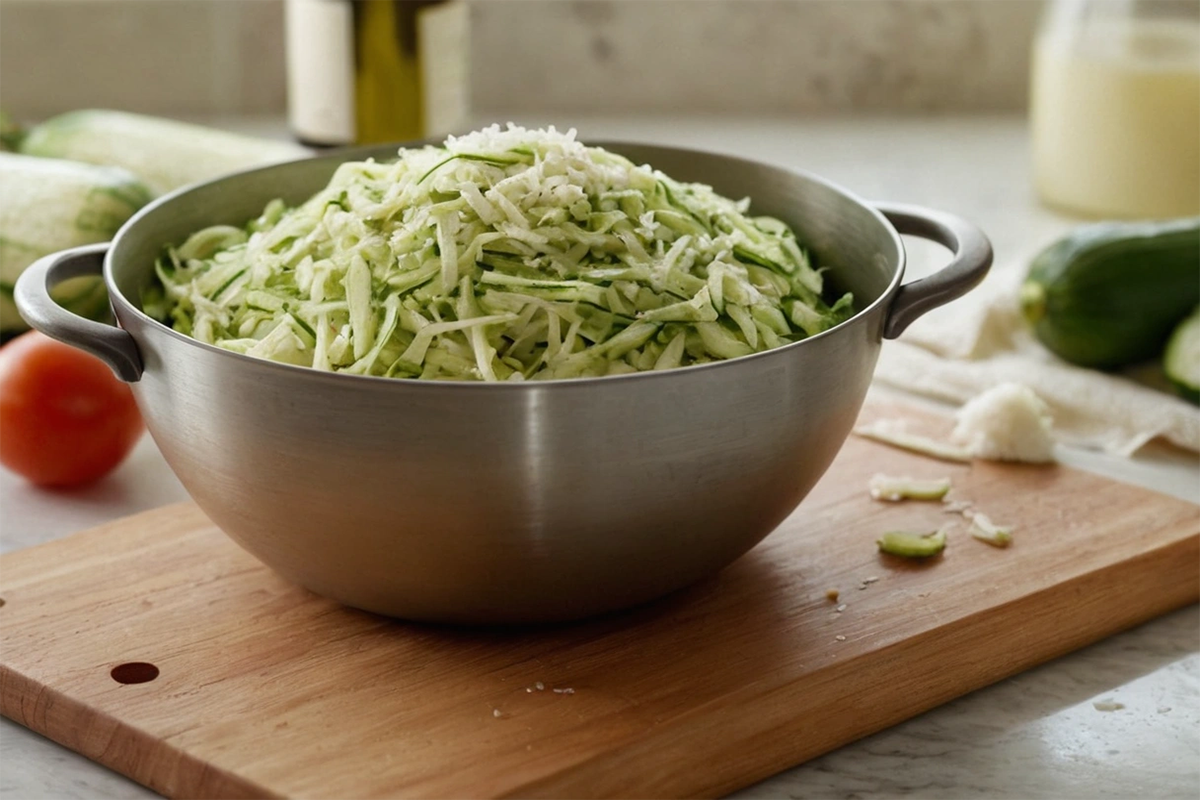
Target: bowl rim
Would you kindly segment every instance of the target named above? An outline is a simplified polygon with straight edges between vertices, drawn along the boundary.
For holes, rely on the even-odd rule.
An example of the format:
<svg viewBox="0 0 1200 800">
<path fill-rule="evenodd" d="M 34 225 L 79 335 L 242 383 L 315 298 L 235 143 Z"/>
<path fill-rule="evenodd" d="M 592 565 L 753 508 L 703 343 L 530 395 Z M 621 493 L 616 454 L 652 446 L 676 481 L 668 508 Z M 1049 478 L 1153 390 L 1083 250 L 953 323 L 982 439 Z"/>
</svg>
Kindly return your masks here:
<svg viewBox="0 0 1200 800">
<path fill-rule="evenodd" d="M 792 352 L 807 344 L 824 339 L 862 323 L 883 305 L 890 303 L 903 281 L 907 264 L 907 254 L 899 232 L 878 208 L 852 191 L 807 170 L 763 161 L 713 149 L 684 147 L 648 141 L 599 138 L 583 144 L 620 154 L 620 147 L 651 148 L 722 159 L 750 166 L 767 168 L 805 179 L 843 197 L 867 211 L 891 239 L 897 254 L 895 269 L 886 288 L 875 300 L 846 320 L 822 332 L 776 348 L 723 360 L 665 370 L 641 371 L 616 375 L 513 381 L 425 380 L 326 371 L 260 358 L 228 350 L 194 339 L 151 317 L 127 298 L 116 285 L 114 258 L 125 238 L 148 216 L 166 205 L 183 201 L 194 192 L 235 178 L 276 170 L 300 163 L 323 160 L 341 163 L 375 157 L 382 151 L 441 145 L 442 139 L 429 139 L 397 143 L 340 148 L 328 153 L 277 162 L 231 173 L 214 179 L 181 187 L 155 199 L 140 209 L 124 223 L 113 238 L 103 260 L 103 278 L 114 308 L 135 318 L 152 333 L 165 335 L 219 357 L 232 359 L 231 363 L 313 380 L 361 381 L 404 388 L 470 389 L 476 391 L 528 390 L 532 387 L 579 387 L 659 380 L 732 368 Z"/>
</svg>

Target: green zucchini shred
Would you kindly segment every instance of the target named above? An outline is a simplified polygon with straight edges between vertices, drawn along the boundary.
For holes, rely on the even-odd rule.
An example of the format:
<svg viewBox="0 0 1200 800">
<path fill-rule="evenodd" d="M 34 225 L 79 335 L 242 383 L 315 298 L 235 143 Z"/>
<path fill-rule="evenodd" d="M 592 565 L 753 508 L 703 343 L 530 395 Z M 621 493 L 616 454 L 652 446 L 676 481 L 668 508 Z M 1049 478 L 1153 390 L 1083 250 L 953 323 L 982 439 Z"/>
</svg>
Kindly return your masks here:
<svg viewBox="0 0 1200 800">
<path fill-rule="evenodd" d="M 946 534 L 944 529 L 940 529 L 932 533 L 921 534 L 899 531 L 892 531 L 884 533 L 877 541 L 878 546 L 880 551 L 889 555 L 907 558 L 928 558 L 940 554 L 946 546 Z"/>
</svg>

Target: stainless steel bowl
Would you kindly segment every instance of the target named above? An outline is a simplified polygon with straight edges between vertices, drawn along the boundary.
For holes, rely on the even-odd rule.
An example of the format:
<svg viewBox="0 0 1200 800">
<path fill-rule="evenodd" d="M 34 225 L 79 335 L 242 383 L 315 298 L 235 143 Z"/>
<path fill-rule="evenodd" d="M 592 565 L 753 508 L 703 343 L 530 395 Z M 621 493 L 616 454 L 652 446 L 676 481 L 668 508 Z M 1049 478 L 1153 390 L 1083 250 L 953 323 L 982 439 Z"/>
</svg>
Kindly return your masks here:
<svg viewBox="0 0 1200 800">
<path fill-rule="evenodd" d="M 16 285 L 17 304 L 32 327 L 102 357 L 132 388 L 150 431 L 174 472 L 203 511 L 233 539 L 286 578 L 352 606 L 403 618 L 464 623 L 505 623 L 572 619 L 642 603 L 714 573 L 754 546 L 793 511 L 829 466 L 852 427 L 871 379 L 881 343 L 928 309 L 960 296 L 984 277 L 991 260 L 991 248 L 980 230 L 955 217 L 930 210 L 868 203 L 807 173 L 722 155 L 667 147 L 605 142 L 601 145 L 683 180 L 708 183 L 727 196 L 753 198 L 753 210 L 787 220 L 839 286 L 854 291 L 860 310 L 852 319 L 820 335 L 765 353 L 667 372 L 522 384 L 441 383 L 332 374 L 259 360 L 201 344 L 143 315 L 139 300 L 161 248 L 207 225 L 245 222 L 276 196 L 296 204 L 320 189 L 346 158 L 394 155 L 394 147 L 338 154 L 240 173 L 166 196 L 140 211 L 109 244 L 84 247 L 49 256 L 29 268 Z M 50 301 L 48 289 L 71 276 L 102 272 L 119 328 L 77 318 Z M 952 264 L 930 277 L 901 287 L 905 258 L 900 232 L 940 241 L 956 253 Z"/>
</svg>

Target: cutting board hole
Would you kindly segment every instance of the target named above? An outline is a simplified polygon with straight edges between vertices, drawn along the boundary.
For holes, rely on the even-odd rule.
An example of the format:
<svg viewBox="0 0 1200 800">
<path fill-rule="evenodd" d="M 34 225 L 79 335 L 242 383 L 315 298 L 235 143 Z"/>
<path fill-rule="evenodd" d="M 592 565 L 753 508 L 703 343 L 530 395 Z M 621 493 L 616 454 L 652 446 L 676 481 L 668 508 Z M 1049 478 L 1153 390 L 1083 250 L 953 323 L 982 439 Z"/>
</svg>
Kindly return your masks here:
<svg viewBox="0 0 1200 800">
<path fill-rule="evenodd" d="M 2 607 L 4 606 L 6 601 L 2 598 L 0 598 L 0 607 Z"/>
<path fill-rule="evenodd" d="M 159 676 L 159 669 L 153 664 L 146 662 L 129 662 L 118 665 L 111 670 L 110 675 L 117 682 L 123 684 L 139 684 L 152 681 Z"/>
</svg>

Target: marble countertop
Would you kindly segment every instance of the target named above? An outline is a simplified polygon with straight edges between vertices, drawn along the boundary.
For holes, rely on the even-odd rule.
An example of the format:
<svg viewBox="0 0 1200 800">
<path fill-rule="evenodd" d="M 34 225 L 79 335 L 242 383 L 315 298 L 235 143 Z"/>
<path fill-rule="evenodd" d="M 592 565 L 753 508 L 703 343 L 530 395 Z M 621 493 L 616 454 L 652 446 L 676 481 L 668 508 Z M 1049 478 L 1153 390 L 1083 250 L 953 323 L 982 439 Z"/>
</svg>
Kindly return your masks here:
<svg viewBox="0 0 1200 800">
<path fill-rule="evenodd" d="M 735 797 L 856 798 L 1193 798 L 1200 794 L 1200 608 L 1194 605 L 954 701 L 918 717 L 740 791 Z M 1031 195 L 1024 120 L 1012 117 L 870 119 L 816 121 L 714 118 L 563 119 L 540 115 L 519 120 L 526 124 L 574 124 L 583 136 L 661 141 L 732 152 L 810 169 L 868 198 L 919 203 L 954 211 L 980 224 L 994 240 L 998 270 L 1019 268 L 1030 249 L 1053 239 L 1075 222 L 1042 210 Z M 5 552 L 63 536 L 115 518 L 187 498 L 148 436 L 119 470 L 97 485 L 71 493 L 36 490 L 0 469 L 0 551 Z M 153 797 L 154 793 L 5 719 L 0 721 L 0 800 Z M 1200 496 L 1200 465 L 1194 455 L 1152 446 L 1130 460 L 1067 449 L 1067 463 L 1196 501 Z M 936 247 L 917 242 L 910 247 L 915 276 L 931 269 L 942 256 Z M 229 126 L 266 133 L 279 132 L 279 122 L 236 120 Z M 1093 703 L 1111 700 L 1124 706 L 1116 711 L 1099 711 Z"/>
</svg>

